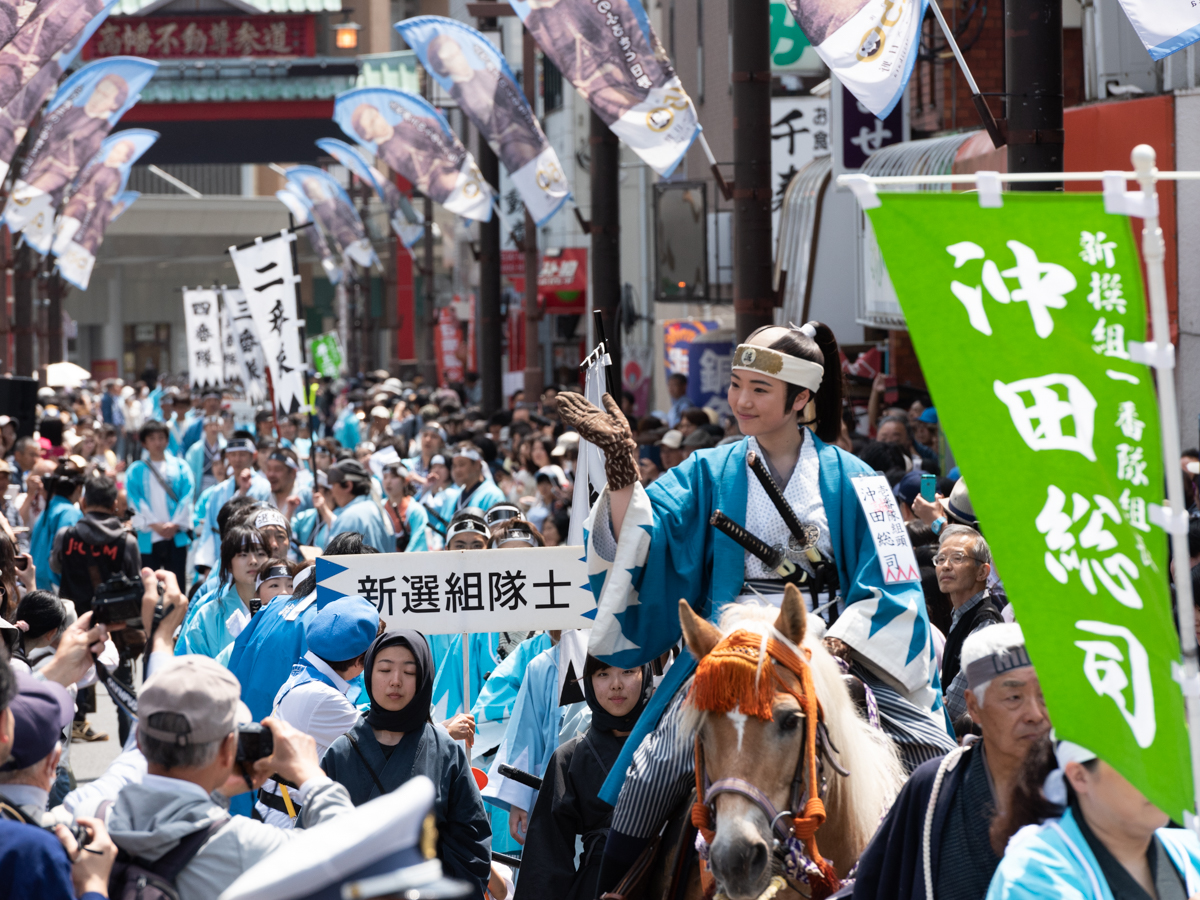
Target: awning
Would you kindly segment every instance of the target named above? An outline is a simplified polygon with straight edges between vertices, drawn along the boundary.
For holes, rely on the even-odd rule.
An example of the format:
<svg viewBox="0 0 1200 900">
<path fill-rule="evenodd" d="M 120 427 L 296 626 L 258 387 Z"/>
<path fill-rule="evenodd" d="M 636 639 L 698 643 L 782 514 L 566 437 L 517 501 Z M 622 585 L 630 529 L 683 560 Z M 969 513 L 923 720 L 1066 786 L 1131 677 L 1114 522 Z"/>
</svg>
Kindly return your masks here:
<svg viewBox="0 0 1200 900">
<path fill-rule="evenodd" d="M 800 323 L 808 321 L 808 309 L 823 199 L 830 182 L 832 167 L 831 156 L 827 155 L 812 160 L 801 167 L 786 189 L 781 209 L 773 288 L 778 291 L 782 282 L 784 291 L 783 320 Z"/>
<path fill-rule="evenodd" d="M 563 248 L 559 249 L 548 249 L 542 257 L 538 280 L 538 303 L 544 312 L 559 314 L 581 314 L 587 310 L 587 248 Z M 524 271 L 524 253 L 516 250 L 503 250 L 501 256 L 501 274 L 509 280 L 515 290 L 523 293 L 525 284 Z"/>
</svg>

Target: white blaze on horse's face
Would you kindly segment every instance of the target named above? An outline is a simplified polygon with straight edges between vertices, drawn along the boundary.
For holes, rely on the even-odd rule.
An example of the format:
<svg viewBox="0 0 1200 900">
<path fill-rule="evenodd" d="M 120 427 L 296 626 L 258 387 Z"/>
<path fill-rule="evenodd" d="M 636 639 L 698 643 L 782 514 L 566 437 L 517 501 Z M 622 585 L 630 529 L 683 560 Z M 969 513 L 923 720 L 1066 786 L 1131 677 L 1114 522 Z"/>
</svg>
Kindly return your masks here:
<svg viewBox="0 0 1200 900">
<path fill-rule="evenodd" d="M 742 751 L 745 729 L 748 718 L 747 714 L 740 712 L 740 706 L 733 711 L 726 713 L 727 718 L 732 722 L 737 734 L 737 749 L 739 753 Z"/>
</svg>

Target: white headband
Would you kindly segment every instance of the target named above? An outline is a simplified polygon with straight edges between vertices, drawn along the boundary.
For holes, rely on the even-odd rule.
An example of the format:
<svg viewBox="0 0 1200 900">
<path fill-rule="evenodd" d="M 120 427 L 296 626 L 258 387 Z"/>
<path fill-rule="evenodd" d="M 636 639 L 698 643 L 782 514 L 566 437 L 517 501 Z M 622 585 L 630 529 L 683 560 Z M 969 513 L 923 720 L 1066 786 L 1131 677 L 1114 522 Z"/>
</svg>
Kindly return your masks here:
<svg viewBox="0 0 1200 900">
<path fill-rule="evenodd" d="M 282 527 L 286 530 L 290 530 L 287 519 L 277 510 L 264 510 L 257 515 L 254 522 L 254 527 L 260 529 L 266 526 L 275 525 Z"/>
<path fill-rule="evenodd" d="M 1060 806 L 1065 806 L 1068 801 L 1065 779 L 1065 766 L 1070 762 L 1084 763 L 1097 758 L 1093 752 L 1082 746 L 1066 740 L 1057 741 L 1055 749 L 1057 767 L 1046 776 L 1043 783 L 1043 793 L 1048 801 Z M 1051 740 L 1055 739 L 1052 731 Z"/>
<path fill-rule="evenodd" d="M 820 388 L 824 374 L 824 366 L 815 362 L 785 354 L 769 348 L 750 344 L 739 344 L 734 353 L 732 369 L 762 373 L 791 384 L 806 388 L 814 392 Z"/>
</svg>

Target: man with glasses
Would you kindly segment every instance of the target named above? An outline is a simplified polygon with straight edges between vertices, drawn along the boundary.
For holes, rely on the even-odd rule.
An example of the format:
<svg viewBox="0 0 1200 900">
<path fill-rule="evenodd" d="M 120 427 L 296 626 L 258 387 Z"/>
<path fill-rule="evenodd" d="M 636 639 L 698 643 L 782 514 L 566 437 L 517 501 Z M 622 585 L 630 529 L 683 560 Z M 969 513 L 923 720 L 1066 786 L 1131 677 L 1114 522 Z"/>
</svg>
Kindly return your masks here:
<svg viewBox="0 0 1200 900">
<path fill-rule="evenodd" d="M 941 683 L 944 687 L 944 701 L 950 719 L 953 723 L 967 711 L 966 698 L 967 680 L 961 666 L 961 654 L 964 641 L 973 633 L 1002 621 L 1002 611 L 1005 601 L 988 588 L 988 577 L 992 568 L 992 558 L 988 544 L 979 531 L 964 525 L 950 525 L 941 531 L 938 553 L 934 560 L 939 589 L 949 596 L 952 605 L 951 626 L 942 655 Z"/>
</svg>

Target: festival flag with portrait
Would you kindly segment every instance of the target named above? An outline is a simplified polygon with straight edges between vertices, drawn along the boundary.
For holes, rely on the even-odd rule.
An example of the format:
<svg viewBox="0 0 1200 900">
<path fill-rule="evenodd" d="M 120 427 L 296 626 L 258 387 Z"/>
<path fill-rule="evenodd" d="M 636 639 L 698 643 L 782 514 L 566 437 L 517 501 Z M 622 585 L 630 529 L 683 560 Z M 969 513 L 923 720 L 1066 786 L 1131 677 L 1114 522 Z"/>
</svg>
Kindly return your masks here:
<svg viewBox="0 0 1200 900">
<path fill-rule="evenodd" d="M 103 141 L 100 150 L 84 169 L 64 203 L 56 224 L 52 251 L 58 258 L 56 266 L 66 280 L 81 290 L 86 290 L 95 261 L 95 255 L 103 239 L 106 228 L 127 206 L 120 203 L 132 166 L 159 138 L 158 132 L 141 129 L 129 129 L 110 135 Z"/>
<path fill-rule="evenodd" d="M 277 235 L 258 239 L 243 247 L 231 246 L 229 250 L 262 350 L 273 389 L 275 405 L 282 416 L 298 412 L 305 402 L 304 389 L 304 365 L 299 332 L 297 286 L 301 278 L 294 270 L 292 251 L 295 233 L 285 229 Z"/>
<path fill-rule="evenodd" d="M 530 215 L 540 228 L 572 197 L 564 170 L 502 53 L 481 33 L 462 22 L 439 16 L 419 16 L 400 21 L 394 26 L 434 80 L 456 101 L 459 107 L 473 123 L 506 168 Z"/>
<path fill-rule="evenodd" d="M 0 13 L 0 38 L 11 36 L 0 49 L 0 108 L 8 107 L 20 91 L 59 53 L 72 44 L 84 29 L 99 24 L 95 19 L 114 5 L 113 0 L 39 0 L 41 2 L 3 3 L 6 13 Z M 79 42 L 72 52 L 77 52 L 84 42 Z M 47 90 L 54 83 L 48 82 Z"/>
<path fill-rule="evenodd" d="M 183 288 L 183 299 L 187 345 L 187 365 L 190 385 L 193 390 L 200 391 L 219 388 L 223 384 L 224 370 L 221 350 L 222 342 L 218 293 L 216 289 L 194 288 Z"/>
<path fill-rule="evenodd" d="M 405 178 L 418 190 L 457 215 L 481 221 L 490 221 L 496 196 L 482 175 L 473 156 L 463 145 L 442 114 L 420 95 L 391 87 L 362 87 L 339 94 L 335 100 L 334 119 L 348 136 Z"/>
<path fill-rule="evenodd" d="M 138 101 L 140 92 L 158 67 L 157 63 L 132 57 L 115 57 L 94 62 L 81 68 L 63 83 L 48 107 L 35 140 L 25 157 L 1 218 L 13 234 L 24 233 L 26 242 L 43 255 L 50 252 L 55 233 L 55 216 L 66 190 L 75 181 L 83 166 L 95 156 L 117 120 Z"/>
<path fill-rule="evenodd" d="M 248 402 L 257 405 L 267 398 L 266 381 L 266 364 L 262 345 L 251 309 L 242 289 L 222 287 L 221 294 L 223 313 L 223 346 L 229 351 L 229 336 L 233 337 L 233 349 L 237 356 L 237 379 L 241 382 Z"/>
<path fill-rule="evenodd" d="M 423 236 L 425 227 L 422 217 L 418 215 L 406 196 L 385 176 L 366 159 L 358 148 L 334 138 L 323 138 L 315 141 L 316 145 L 375 191 L 387 211 L 389 223 L 397 236 L 406 248 L 410 248 Z"/>
<path fill-rule="evenodd" d="M 312 203 L 296 183 L 286 180 L 284 188 L 276 191 L 275 196 L 288 210 L 292 217 L 293 226 L 307 235 L 309 245 L 319 260 L 323 270 L 331 284 L 336 285 L 340 283 L 343 273 L 340 263 L 336 257 L 324 232 L 316 225 Z"/>
<path fill-rule="evenodd" d="M 30 78 L 18 88 L 7 104 L 0 108 L 0 181 L 6 176 L 12 161 L 27 132 L 30 123 L 63 74 L 71 65 L 84 45 L 95 31 L 106 19 L 117 0 L 110 0 L 107 4 L 85 24 L 80 32 L 57 52 Z M 0 49 L 0 58 L 4 57 L 4 51 Z M 22 6 L 33 6 L 27 3 Z"/>
<path fill-rule="evenodd" d="M 696 110 L 649 21 L 647 11 L 638 0 L 569 0 L 508 0 L 541 49 L 611 130 L 660 176 L 669 177 L 701 131 Z"/>
<path fill-rule="evenodd" d="M 930 0 L 797 0 L 785 0 L 787 7 L 817 53 L 841 83 L 877 118 L 884 119 L 901 100 L 916 61 L 920 44 L 920 30 Z"/>
<path fill-rule="evenodd" d="M 1172 615 L 1166 535 L 1159 523 L 1164 496 L 1163 458 L 1153 373 L 1139 352 L 1148 330 L 1141 272 L 1128 217 L 1107 213 L 1098 194 L 1004 193 L 1001 208 L 981 208 L 979 194 L 884 194 L 868 215 L 945 430 L 1024 634 L 1058 737 L 1081 743 L 1112 765 L 1158 807 L 1181 822 L 1194 797 L 1182 690 L 1176 676 L 1181 655 Z"/>
<path fill-rule="evenodd" d="M 378 260 L 359 214 L 343 187 L 326 171 L 310 165 L 299 165 L 284 170 L 287 180 L 296 193 L 303 195 L 308 200 L 313 222 L 336 252 L 342 266 L 348 266 L 352 262 L 367 270 Z"/>
</svg>

